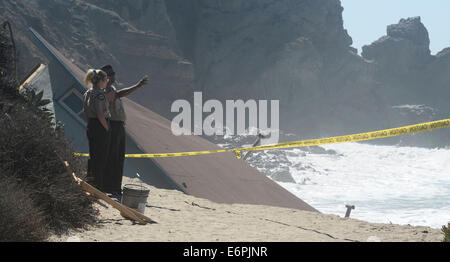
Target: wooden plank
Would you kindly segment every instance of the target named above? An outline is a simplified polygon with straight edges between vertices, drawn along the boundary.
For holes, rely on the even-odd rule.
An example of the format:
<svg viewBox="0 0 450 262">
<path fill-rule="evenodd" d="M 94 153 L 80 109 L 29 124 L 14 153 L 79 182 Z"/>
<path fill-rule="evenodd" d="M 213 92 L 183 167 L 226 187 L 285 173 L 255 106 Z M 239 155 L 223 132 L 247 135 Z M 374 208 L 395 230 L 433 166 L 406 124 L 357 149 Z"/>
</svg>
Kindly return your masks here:
<svg viewBox="0 0 450 262">
<path fill-rule="evenodd" d="M 146 217 L 143 219 L 137 216 L 135 212 L 130 208 L 123 205 L 110 198 L 105 194 L 102 192 L 76 176 L 73 172 L 72 175 L 79 185 L 86 191 L 90 193 L 96 197 L 103 200 L 107 203 L 109 204 L 116 209 L 119 210 L 124 217 L 131 219 L 141 224 L 145 224 L 149 222 L 153 222 L 150 218 Z"/>
<path fill-rule="evenodd" d="M 156 223 L 155 221 L 135 210 L 115 201 L 99 190 L 81 179 L 71 170 L 67 161 L 65 161 L 57 154 L 58 157 L 62 162 L 66 168 L 72 175 L 73 179 L 87 192 L 111 205 L 111 206 L 120 211 L 121 215 L 127 218 L 135 221 L 141 224 L 152 223 Z"/>
<path fill-rule="evenodd" d="M 20 91 L 36 77 L 41 71 L 45 69 L 46 66 L 42 64 L 40 64 L 35 67 L 35 69 L 34 67 L 32 73 L 27 77 L 19 87 L 19 91 Z"/>
</svg>

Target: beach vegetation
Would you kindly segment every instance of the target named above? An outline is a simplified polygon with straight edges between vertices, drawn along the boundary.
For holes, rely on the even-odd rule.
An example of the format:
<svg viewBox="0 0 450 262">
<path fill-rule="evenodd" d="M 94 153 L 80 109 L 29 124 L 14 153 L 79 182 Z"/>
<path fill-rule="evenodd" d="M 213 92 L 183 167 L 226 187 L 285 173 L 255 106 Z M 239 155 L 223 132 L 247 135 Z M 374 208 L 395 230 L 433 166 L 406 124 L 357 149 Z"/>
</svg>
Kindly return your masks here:
<svg viewBox="0 0 450 262">
<path fill-rule="evenodd" d="M 442 228 L 442 232 L 444 233 L 444 238 L 443 242 L 450 242 L 450 222 L 447 227 L 446 225 L 445 227 L 445 224 Z"/>
<path fill-rule="evenodd" d="M 19 92 L 18 88 L 19 84 L 13 73 L 11 65 L 14 58 L 12 49 L 6 34 L 0 30 L 0 180 L 0 241 L 44 241 L 52 234 L 65 234 L 68 230 L 85 228 L 95 223 L 95 213 L 93 207 L 93 198 L 89 196 L 75 183 L 58 156 L 69 162 L 70 166 L 77 175 L 84 179 L 86 163 L 73 155 L 74 150 L 70 142 L 65 138 L 63 128 L 52 120 L 54 115 L 45 107 L 50 101 L 43 99 L 42 93 L 37 93 L 33 90 L 27 88 Z"/>
</svg>

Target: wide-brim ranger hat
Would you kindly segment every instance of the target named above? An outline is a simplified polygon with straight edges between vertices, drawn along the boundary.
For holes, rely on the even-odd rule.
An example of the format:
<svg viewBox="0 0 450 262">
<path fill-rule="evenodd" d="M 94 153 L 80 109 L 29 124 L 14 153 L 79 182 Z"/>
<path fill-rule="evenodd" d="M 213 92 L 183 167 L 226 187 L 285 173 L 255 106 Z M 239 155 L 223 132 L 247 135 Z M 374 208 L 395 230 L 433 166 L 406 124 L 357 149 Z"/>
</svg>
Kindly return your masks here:
<svg viewBox="0 0 450 262">
<path fill-rule="evenodd" d="M 108 76 L 114 76 L 115 74 L 115 73 L 111 65 L 106 65 L 102 67 L 101 70 L 105 72 Z"/>
</svg>

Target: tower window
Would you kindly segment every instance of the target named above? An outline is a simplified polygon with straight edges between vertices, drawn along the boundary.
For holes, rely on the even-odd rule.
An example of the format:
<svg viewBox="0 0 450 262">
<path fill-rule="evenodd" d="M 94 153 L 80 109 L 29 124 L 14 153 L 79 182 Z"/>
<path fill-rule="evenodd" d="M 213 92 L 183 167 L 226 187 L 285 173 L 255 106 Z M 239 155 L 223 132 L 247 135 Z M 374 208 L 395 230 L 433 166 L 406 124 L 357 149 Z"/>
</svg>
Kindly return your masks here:
<svg viewBox="0 0 450 262">
<path fill-rule="evenodd" d="M 80 92 L 76 89 L 72 87 L 60 100 L 59 98 L 59 103 L 71 114 L 79 121 L 84 124 L 85 124 L 85 120 L 83 116 L 83 97 Z"/>
</svg>

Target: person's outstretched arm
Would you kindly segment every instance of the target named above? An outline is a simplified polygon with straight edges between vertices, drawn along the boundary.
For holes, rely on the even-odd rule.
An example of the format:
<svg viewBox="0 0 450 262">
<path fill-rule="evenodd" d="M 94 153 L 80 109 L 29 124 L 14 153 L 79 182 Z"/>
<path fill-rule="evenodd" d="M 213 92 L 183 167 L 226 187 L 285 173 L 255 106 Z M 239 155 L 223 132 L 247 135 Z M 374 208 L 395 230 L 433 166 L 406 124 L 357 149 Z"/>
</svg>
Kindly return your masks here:
<svg viewBox="0 0 450 262">
<path fill-rule="evenodd" d="M 116 99 L 118 98 L 125 97 L 136 91 L 136 90 L 140 88 L 148 83 L 148 78 L 149 77 L 145 76 L 135 85 L 127 88 L 122 89 L 116 92 Z"/>
</svg>

